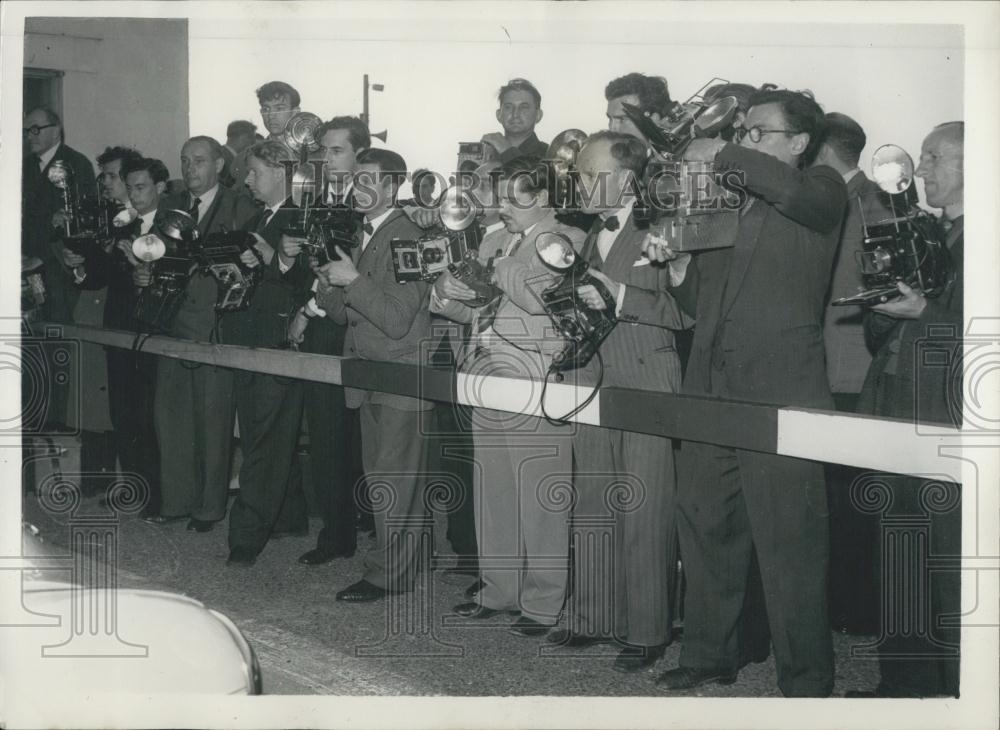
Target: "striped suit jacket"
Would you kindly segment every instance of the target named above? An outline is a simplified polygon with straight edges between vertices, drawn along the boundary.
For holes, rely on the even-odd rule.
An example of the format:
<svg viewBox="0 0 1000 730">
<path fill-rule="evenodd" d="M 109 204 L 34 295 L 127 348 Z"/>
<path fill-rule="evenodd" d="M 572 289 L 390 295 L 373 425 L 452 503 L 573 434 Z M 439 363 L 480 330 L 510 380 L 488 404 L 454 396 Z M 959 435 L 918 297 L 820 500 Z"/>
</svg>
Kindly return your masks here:
<svg viewBox="0 0 1000 730">
<path fill-rule="evenodd" d="M 681 386 L 681 367 L 673 332 L 692 326 L 694 320 L 682 312 L 670 291 L 669 269 L 666 265 L 649 263 L 643 254 L 643 243 L 646 231 L 637 227 L 634 212 L 622 227 L 609 252 L 607 259 L 602 261 L 597 246 L 597 238 L 603 223 L 597 220 L 587 236 L 582 253 L 593 268 L 598 269 L 611 279 L 627 286 L 618 323 L 599 349 L 604 365 L 603 385 L 669 392 L 678 392 Z M 598 373 L 598 364 L 595 357 L 578 376 L 582 383 L 595 384 Z"/>
</svg>

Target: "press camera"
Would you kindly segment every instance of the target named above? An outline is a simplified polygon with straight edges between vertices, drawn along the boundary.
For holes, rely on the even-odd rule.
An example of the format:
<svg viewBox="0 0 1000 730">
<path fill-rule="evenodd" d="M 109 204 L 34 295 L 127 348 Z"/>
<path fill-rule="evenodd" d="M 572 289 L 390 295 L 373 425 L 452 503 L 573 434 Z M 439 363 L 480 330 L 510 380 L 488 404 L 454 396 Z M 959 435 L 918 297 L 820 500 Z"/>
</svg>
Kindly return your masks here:
<svg viewBox="0 0 1000 730">
<path fill-rule="evenodd" d="M 137 237 L 131 244 L 131 252 L 140 263 L 151 265 L 151 282 L 141 291 L 134 313 L 137 320 L 155 329 L 165 330 L 169 328 L 183 298 L 183 294 L 189 279 L 199 267 L 194 255 L 197 242 L 197 225 L 186 212 L 175 210 L 165 210 L 158 212 L 155 223 L 158 233 L 150 233 Z"/>
<path fill-rule="evenodd" d="M 49 181 L 61 191 L 64 215 L 62 240 L 65 245 L 77 254 L 86 255 L 98 244 L 105 245 L 114 239 L 115 229 L 128 224 L 134 218 L 124 215 L 127 208 L 116 200 L 90 197 L 84 198 L 80 196 L 72 169 L 61 160 L 55 160 L 49 167 L 47 174 Z"/>
<path fill-rule="evenodd" d="M 884 193 L 892 218 L 875 222 L 864 221 L 864 207 L 860 199 L 864 236 L 861 250 L 855 253 L 865 289 L 857 294 L 832 301 L 833 307 L 857 304 L 868 306 L 886 302 L 899 296 L 897 281 L 920 290 L 925 297 L 933 298 L 944 292 L 954 276 L 951 258 L 936 218 L 918 207 L 913 181 L 914 165 L 909 155 L 899 147 L 891 144 L 880 147 L 873 156 L 872 165 L 873 178 Z"/>
<path fill-rule="evenodd" d="M 589 267 L 586 261 L 577 255 L 569 239 L 564 235 L 553 232 L 544 232 L 536 238 L 535 244 L 538 255 L 547 266 L 562 275 L 562 279 L 543 291 L 540 296 L 544 309 L 566 342 L 562 350 L 554 355 L 550 367 L 550 371 L 564 371 L 578 368 L 587 364 L 616 325 L 617 321 L 615 314 L 616 302 L 605 286 L 588 272 Z M 605 302 L 605 310 L 595 310 L 586 305 L 577 295 L 577 288 L 588 284 L 594 286 Z"/>
<path fill-rule="evenodd" d="M 477 298 L 469 303 L 479 306 L 493 300 L 500 292 L 490 281 L 493 272 L 491 262 L 484 265 L 479 259 L 479 247 L 482 241 L 483 230 L 476 220 L 478 209 L 469 195 L 452 185 L 444 194 L 438 209 L 440 225 L 419 239 L 394 239 L 390 242 L 392 259 L 397 282 L 402 283 L 413 281 L 433 281 L 447 269 L 456 279 L 477 292 Z"/>
</svg>

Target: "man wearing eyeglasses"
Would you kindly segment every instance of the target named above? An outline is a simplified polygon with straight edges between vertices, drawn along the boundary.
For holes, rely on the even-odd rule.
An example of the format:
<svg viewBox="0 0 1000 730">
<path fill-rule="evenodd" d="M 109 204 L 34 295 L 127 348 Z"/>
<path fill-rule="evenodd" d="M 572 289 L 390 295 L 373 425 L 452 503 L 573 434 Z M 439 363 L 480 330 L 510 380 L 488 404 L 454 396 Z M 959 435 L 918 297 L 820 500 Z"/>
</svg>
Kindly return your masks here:
<svg viewBox="0 0 1000 730">
<path fill-rule="evenodd" d="M 23 126 L 25 155 L 22 166 L 22 255 L 40 259 L 44 265 L 46 300 L 41 312 L 43 319 L 69 322 L 79 295 L 70 269 L 62 261 L 61 227 L 63 223 L 63 192 L 48 179 L 48 172 L 56 162 L 62 162 L 69 169 L 74 191 L 78 198 L 96 197 L 97 188 L 92 164 L 85 156 L 65 144 L 63 127 L 59 116 L 49 108 L 39 107 L 32 110 L 25 116 Z M 66 419 L 67 391 L 66 386 L 59 386 L 53 377 L 49 385 L 48 411 L 46 420 L 52 425 L 63 425 Z M 48 370 L 54 375 L 56 367 Z"/>
<path fill-rule="evenodd" d="M 755 93 L 737 144 L 718 139 L 694 140 L 684 157 L 740 171 L 751 198 L 741 211 L 735 246 L 699 254 L 688 266 L 683 283 L 697 289 L 674 293 L 696 318 L 695 335 L 682 390 L 688 394 L 770 404 L 833 409 L 825 368 L 822 326 L 825 298 L 846 203 L 846 188 L 841 174 L 826 165 L 803 169 L 814 157 L 826 127 L 822 110 L 809 94 L 782 90 Z M 822 464 L 746 450 L 685 441 L 678 462 L 678 530 L 687 579 L 684 641 L 678 668 L 665 672 L 656 680 L 668 690 L 689 690 L 707 683 L 732 684 L 739 669 L 739 624 L 752 549 L 757 547 L 780 689 L 787 696 L 827 696 L 833 688 L 833 652 L 827 615 L 828 513 Z M 680 256 L 655 244 L 647 252 L 680 273 L 686 263 Z"/>
</svg>

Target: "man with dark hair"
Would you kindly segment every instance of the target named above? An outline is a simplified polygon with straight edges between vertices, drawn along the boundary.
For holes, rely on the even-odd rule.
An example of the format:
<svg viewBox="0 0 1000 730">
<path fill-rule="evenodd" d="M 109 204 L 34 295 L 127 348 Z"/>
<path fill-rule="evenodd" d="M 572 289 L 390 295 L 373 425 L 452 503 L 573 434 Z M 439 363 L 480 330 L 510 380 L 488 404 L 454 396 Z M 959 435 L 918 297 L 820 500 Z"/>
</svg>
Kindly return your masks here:
<svg viewBox="0 0 1000 730">
<path fill-rule="evenodd" d="M 364 474 L 361 455 L 361 428 L 358 410 L 347 408 L 343 386 L 309 382 L 305 386 L 305 413 L 309 430 L 311 471 L 316 502 L 324 525 L 317 538 L 317 546 L 299 557 L 299 563 L 312 566 L 324 564 L 338 558 L 350 558 L 356 551 L 359 508 L 364 506 L 355 500 L 364 496 Z M 302 252 L 303 240 L 285 235 L 281 239 L 278 266 L 284 277 L 293 283 L 306 303 L 296 311 L 289 328 L 289 339 L 301 344 L 301 351 L 319 354 L 343 355 L 347 326 L 329 317 L 316 303 L 314 295 L 320 283 L 309 269 Z M 338 116 L 319 126 L 316 135 L 324 154 L 324 185 L 318 196 L 320 201 L 355 218 L 355 228 L 361 225 L 360 214 L 353 213 L 353 201 L 350 193 L 352 177 L 357 167 L 357 157 L 371 145 L 367 125 L 356 117 Z"/>
<path fill-rule="evenodd" d="M 667 113 L 671 104 L 667 81 L 661 77 L 652 77 L 637 73 L 631 73 L 611 81 L 605 88 L 605 97 L 608 103 L 606 112 L 609 131 L 632 135 L 648 145 L 646 138 L 627 116 L 622 105 L 628 103 L 638 107 L 642 113 L 647 113 L 652 121 L 657 122 Z"/>
<path fill-rule="evenodd" d="M 295 453 L 302 416 L 304 385 L 302 381 L 265 374 L 239 370 L 234 373 L 234 388 L 241 443 L 244 454 L 239 476 L 240 490 L 229 514 L 229 565 L 250 566 L 281 523 L 307 531 L 308 521 L 298 473 L 295 469 Z M 255 144 L 250 150 L 247 184 L 253 196 L 265 206 L 252 228 L 257 245 L 241 255 L 243 263 L 252 269 L 260 267 L 262 277 L 248 309 L 224 315 L 220 324 L 221 338 L 224 343 L 259 348 L 277 348 L 286 343 L 288 315 L 295 308 L 296 288 L 281 276 L 275 254 L 280 245 L 283 228 L 295 224 L 295 207 L 288 195 L 284 162 L 296 159 L 285 146 L 271 139 Z"/>
<path fill-rule="evenodd" d="M 73 193 L 79 198 L 95 197 L 97 192 L 92 164 L 85 156 L 65 144 L 63 127 L 59 116 L 48 107 L 39 107 L 29 111 L 24 117 L 23 130 L 26 154 L 22 162 L 22 219 L 21 250 L 22 256 L 37 258 L 43 262 L 46 297 L 40 313 L 41 317 L 50 321 L 70 322 L 78 296 L 71 273 L 62 261 L 63 191 L 50 181 L 49 173 L 55 163 L 68 167 Z M 67 387 L 55 377 L 57 367 L 49 367 L 48 400 L 45 427 L 63 427 L 67 419 Z"/>
<path fill-rule="evenodd" d="M 473 479 L 476 510 L 476 532 L 483 585 L 472 601 L 455 606 L 454 613 L 465 618 L 485 619 L 502 612 L 522 614 L 510 629 L 519 636 L 541 636 L 556 622 L 563 603 L 568 576 L 564 566 L 568 549 L 566 512 L 545 499 L 547 481 L 554 475 L 568 475 L 572 468 L 572 427 L 554 425 L 539 418 L 475 407 L 472 412 L 472 430 L 476 468 Z M 507 377 L 543 379 L 553 355 L 562 347 L 561 339 L 550 336 L 551 323 L 537 296 L 559 276 L 544 266 L 534 247 L 539 238 L 553 233 L 566 237 L 577 250 L 583 238 L 582 232 L 559 223 L 548 201 L 548 167 L 523 156 L 504 165 L 499 180 L 500 217 L 506 228 L 488 234 L 479 246 L 479 260 L 485 265 L 493 259 L 496 283 L 503 293 L 499 299 L 481 307 L 472 302 L 476 293 L 446 272 L 434 284 L 429 309 L 452 320 L 472 325 L 475 334 L 461 360 L 470 374 L 503 374 Z"/>
<path fill-rule="evenodd" d="M 677 558 L 674 462 L 670 438 L 578 424 L 573 442 L 576 465 L 573 541 L 576 580 L 568 614 L 568 628 L 550 635 L 551 642 L 577 647 L 615 641 L 621 649 L 612 667 L 619 672 L 641 671 L 658 661 L 671 639 Z M 681 369 L 672 331 L 691 326 L 672 296 L 669 268 L 651 265 L 643 253 L 646 230 L 636 222 L 634 184 L 646 165 L 646 147 L 635 136 L 607 130 L 590 136 L 577 157 L 583 211 L 598 215 L 580 254 L 590 265 L 590 273 L 612 296 L 616 318 L 621 322 L 601 345 L 604 385 L 677 393 L 681 385 Z M 585 303 L 597 311 L 609 307 L 594 285 L 577 288 Z M 602 366 L 593 362 L 577 375 L 586 384 L 597 384 Z M 615 509 L 622 478 L 630 480 L 631 497 Z M 591 548 L 610 539 L 608 555 Z"/>
<path fill-rule="evenodd" d="M 822 110 L 811 97 L 790 90 L 755 93 L 738 145 L 719 139 L 696 139 L 686 148 L 685 159 L 715 162 L 717 168 L 741 170 L 749 202 L 741 211 L 735 247 L 699 253 L 695 271 L 690 256 L 678 256 L 651 240 L 648 256 L 668 263 L 674 279 L 684 279 L 674 295 L 697 320 L 682 392 L 695 395 L 810 408 L 832 407 L 825 370 L 822 325 L 825 296 L 846 203 L 846 191 L 842 176 L 826 165 L 800 170 L 826 130 Z M 827 696 L 833 688 L 833 654 L 827 609 L 828 515 L 823 465 L 777 455 L 684 441 L 678 463 L 678 530 L 687 580 L 684 641 L 679 668 L 663 673 L 657 681 L 669 690 L 688 690 L 709 682 L 733 683 L 740 664 L 739 625 L 752 550 L 757 547 L 780 689 L 787 696 Z"/>
<path fill-rule="evenodd" d="M 964 257 L 964 122 L 949 122 L 933 128 L 923 142 L 916 176 L 923 180 L 927 206 L 942 210 L 941 222 L 955 277 L 942 294 L 929 299 L 918 289 L 897 282 L 900 297 L 872 307 L 865 320 L 866 333 L 875 353 L 859 400 L 858 411 L 876 416 L 960 428 L 962 424 Z M 887 485 L 893 517 L 912 520 L 928 533 L 926 552 L 915 551 L 903 556 L 903 565 L 887 566 L 883 573 L 899 580 L 882 582 L 882 606 L 894 607 L 889 624 L 882 626 L 879 646 L 881 681 L 873 694 L 883 697 L 959 696 L 960 669 L 961 570 L 957 562 L 962 553 L 962 485 L 932 477 L 879 475 L 879 483 Z M 918 588 L 908 591 L 902 576 L 915 576 Z M 925 556 L 948 562 L 939 568 L 927 565 Z"/>
<path fill-rule="evenodd" d="M 225 516 L 234 418 L 232 370 L 208 365 L 195 365 L 171 358 L 164 358 L 158 363 L 154 415 L 161 459 L 161 508 L 159 514 L 146 519 L 153 524 L 166 524 L 189 517 L 188 530 L 206 532 Z M 161 208 L 180 210 L 191 216 L 202 239 L 214 232 L 245 230 L 256 218 L 257 210 L 248 196 L 240 195 L 218 182 L 224 163 L 220 144 L 209 136 L 193 136 L 185 142 L 181 151 L 181 171 L 187 191 L 179 196 L 161 201 Z M 217 282 L 210 273 L 196 273 L 190 279 L 173 321 L 162 326 L 170 336 L 204 342 L 216 341 L 216 313 L 214 308 L 218 293 Z"/>
<path fill-rule="evenodd" d="M 300 110 L 301 99 L 298 90 L 283 81 L 271 81 L 258 88 L 255 93 L 260 107 L 260 114 L 269 139 L 279 141 L 289 119 Z M 232 161 L 231 181 L 223 183 L 238 190 L 242 189 L 248 169 L 249 144 Z"/>
<path fill-rule="evenodd" d="M 256 127 L 251 122 L 244 120 L 237 120 L 230 123 L 227 127 L 227 140 L 223 148 L 223 155 L 225 159 L 225 165 L 219 180 L 225 185 L 232 187 L 237 177 L 242 181 L 246 175 L 246 170 L 239 166 L 246 163 L 244 152 L 256 142 Z"/>
<path fill-rule="evenodd" d="M 826 466 L 831 518 L 830 604 L 832 626 L 852 634 L 869 635 L 877 632 L 878 620 L 876 559 L 879 520 L 876 516 L 862 513 L 851 501 L 851 484 L 862 471 L 851 467 L 830 464 Z M 828 129 L 814 164 L 831 167 L 841 174 L 846 184 L 848 200 L 827 302 L 854 294 L 864 288 L 856 254 L 862 250 L 863 226 L 893 217 L 882 202 L 880 188 L 857 167 L 866 142 L 866 135 L 858 123 L 846 115 L 833 112 L 826 115 Z M 837 411 L 854 412 L 871 360 L 862 323 L 863 309 L 860 305 L 825 308 L 824 334 L 828 380 Z"/>
<path fill-rule="evenodd" d="M 543 157 L 549 145 L 540 141 L 534 131 L 536 125 L 542 119 L 541 96 L 533 84 L 525 79 L 518 78 L 510 81 L 501 88 L 498 93 L 499 106 L 496 112 L 496 118 L 503 128 L 503 133 L 495 132 L 484 135 L 481 141 L 489 145 L 494 149 L 502 164 L 520 156 Z"/>
<path fill-rule="evenodd" d="M 337 248 L 338 258 L 318 268 L 318 304 L 331 317 L 348 326 L 343 354 L 347 357 L 426 365 L 422 345 L 430 335 L 427 301 L 428 285 L 422 282 L 396 283 L 392 265 L 390 242 L 393 238 L 412 239 L 420 236 L 420 229 L 395 206 L 399 187 L 406 176 L 405 162 L 399 154 L 385 149 L 368 149 L 358 155 L 353 194 L 355 209 L 365 215 L 360 244 L 349 253 Z M 420 527 L 414 524 L 425 517 L 423 498 L 426 467 L 426 435 L 433 403 L 424 400 L 374 391 L 346 390 L 346 406 L 360 409 L 364 469 L 367 475 L 376 475 L 392 489 L 389 509 L 375 513 L 376 545 L 366 556 L 364 578 L 336 594 L 337 601 L 366 602 L 381 599 L 387 594 L 413 590 L 422 540 Z"/>
</svg>

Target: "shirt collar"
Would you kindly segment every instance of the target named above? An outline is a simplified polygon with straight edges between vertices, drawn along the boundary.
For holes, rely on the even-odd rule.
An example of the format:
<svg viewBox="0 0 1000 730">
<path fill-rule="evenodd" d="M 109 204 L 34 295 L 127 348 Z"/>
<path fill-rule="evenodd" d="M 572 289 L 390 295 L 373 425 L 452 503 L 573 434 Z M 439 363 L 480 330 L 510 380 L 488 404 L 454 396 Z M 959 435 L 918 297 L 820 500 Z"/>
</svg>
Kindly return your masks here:
<svg viewBox="0 0 1000 730">
<path fill-rule="evenodd" d="M 189 192 L 193 200 L 195 197 L 199 198 L 201 202 L 199 208 L 206 211 L 211 205 L 219 190 L 219 186 L 217 183 L 214 187 L 200 195 L 195 196 L 194 194 Z"/>
<path fill-rule="evenodd" d="M 854 167 L 854 168 L 842 174 L 845 184 L 847 183 L 859 173 L 861 172 L 860 167 Z"/>
<path fill-rule="evenodd" d="M 57 144 L 39 155 L 40 165 L 40 169 L 44 170 L 55 156 L 61 145 L 61 143 L 57 143 Z"/>
<path fill-rule="evenodd" d="M 614 231 L 606 231 L 617 236 L 620 231 L 624 226 L 632 212 L 637 199 L 633 197 L 627 201 L 623 207 L 615 211 L 610 215 L 604 218 L 605 221 L 612 217 L 617 218 L 620 226 Z"/>
<path fill-rule="evenodd" d="M 373 236 L 378 229 L 395 210 L 395 207 L 391 207 L 377 218 L 371 219 L 365 218 L 366 222 L 372 227 L 372 233 L 368 236 Z"/>
</svg>

